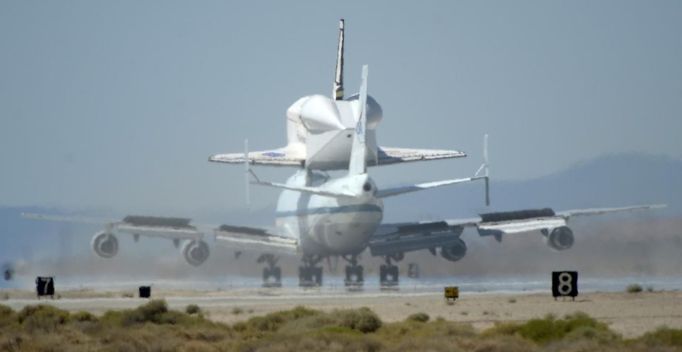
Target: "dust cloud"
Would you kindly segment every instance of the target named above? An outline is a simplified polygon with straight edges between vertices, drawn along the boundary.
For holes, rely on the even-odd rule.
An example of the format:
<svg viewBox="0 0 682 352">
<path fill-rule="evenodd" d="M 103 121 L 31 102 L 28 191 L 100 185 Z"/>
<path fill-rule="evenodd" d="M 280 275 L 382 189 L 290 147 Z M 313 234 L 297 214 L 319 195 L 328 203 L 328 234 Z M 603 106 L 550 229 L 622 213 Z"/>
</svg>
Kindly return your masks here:
<svg viewBox="0 0 682 352">
<path fill-rule="evenodd" d="M 427 251 L 408 253 L 399 264 L 401 272 L 406 274 L 408 263 L 418 263 L 422 277 L 474 276 L 479 277 L 519 277 L 545 274 L 554 270 L 577 270 L 582 273 L 598 277 L 667 276 L 679 276 L 682 264 L 682 218 L 623 217 L 609 220 L 582 220 L 571 223 L 575 238 L 574 247 L 564 251 L 551 250 L 544 242 L 543 236 L 538 232 L 505 236 L 500 244 L 491 237 L 480 238 L 475 231 L 468 230 L 462 235 L 468 246 L 468 252 L 465 258 L 457 262 L 450 262 Z M 64 255 L 24 259 L 17 268 L 17 279 L 28 282 L 38 275 L 46 275 L 92 283 L 162 280 L 222 282 L 232 280 L 232 285 L 239 286 L 241 277 L 260 279 L 263 264 L 256 263 L 258 253 L 243 253 L 237 257 L 234 251 L 211 242 L 211 256 L 202 266 L 194 267 L 186 263 L 180 251 L 170 241 L 159 239 L 142 239 L 137 244 L 128 236 L 120 235 L 120 253 L 112 259 L 99 258 L 85 247 L 90 245 L 83 236 L 73 237 L 75 250 L 61 251 Z M 367 251 L 361 256 L 361 264 L 365 266 L 366 276 L 376 275 L 383 259 L 371 257 Z M 300 258 L 283 257 L 279 260 L 284 275 L 295 277 Z M 323 263 L 327 275 L 343 276 L 344 260 L 333 258 Z"/>
</svg>

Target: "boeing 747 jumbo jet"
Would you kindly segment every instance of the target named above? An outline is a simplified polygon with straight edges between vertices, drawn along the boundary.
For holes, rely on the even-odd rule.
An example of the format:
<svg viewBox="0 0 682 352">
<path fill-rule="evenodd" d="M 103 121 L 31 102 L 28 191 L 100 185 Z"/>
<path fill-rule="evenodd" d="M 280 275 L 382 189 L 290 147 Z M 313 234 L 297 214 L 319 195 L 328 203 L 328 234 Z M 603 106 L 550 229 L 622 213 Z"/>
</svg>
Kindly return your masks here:
<svg viewBox="0 0 682 352">
<path fill-rule="evenodd" d="M 281 270 L 277 265 L 279 255 L 293 255 L 303 258 L 298 274 L 300 286 L 318 286 L 322 284 L 322 267 L 317 265 L 326 257 L 341 257 L 347 261 L 345 283 L 350 287 L 363 286 L 364 271 L 357 257 L 366 250 L 373 256 L 383 257 L 386 263 L 380 267 L 380 281 L 383 286 L 396 286 L 400 280 L 396 263 L 409 251 L 427 250 L 453 262 L 463 259 L 468 249 L 461 236 L 465 228 L 475 228 L 480 236 L 492 236 L 500 242 L 503 235 L 531 231 L 540 231 L 551 249 L 566 250 L 574 244 L 574 234 L 566 224 L 571 217 L 661 207 L 657 204 L 615 208 L 585 209 L 556 212 L 550 208 L 482 214 L 473 219 L 446 219 L 439 221 L 383 224 L 383 199 L 407 193 L 475 181 L 483 181 L 485 188 L 485 203 L 489 203 L 489 176 L 487 154 L 487 135 L 484 141 L 484 160 L 480 168 L 470 177 L 384 188 L 377 185 L 368 174 L 368 167 L 405 162 L 464 157 L 464 153 L 456 151 L 381 147 L 377 145 L 375 130 L 382 116 L 381 106 L 368 95 L 368 67 L 363 65 L 360 92 L 345 99 L 343 89 L 343 58 L 344 24 L 342 19 L 340 26 L 335 82 L 332 96 L 313 95 L 299 99 L 287 111 L 287 147 L 264 151 L 239 153 L 213 155 L 209 161 L 244 165 L 248 183 L 282 189 L 276 211 L 275 228 L 271 229 L 224 225 L 214 229 L 215 241 L 237 251 L 255 251 L 261 254 L 258 261 L 266 265 L 263 271 L 264 286 L 281 286 Z M 121 221 L 107 222 L 104 229 L 93 237 L 91 245 L 96 254 L 109 259 L 118 253 L 118 241 L 114 233 L 131 233 L 137 241 L 140 236 L 151 236 L 171 239 L 191 265 L 201 265 L 209 257 L 209 245 L 203 240 L 205 234 L 189 223 L 190 219 L 140 216 L 127 216 Z M 259 180 L 251 165 L 290 166 L 298 169 L 284 184 Z M 76 221 L 80 219 L 44 215 L 24 214 L 33 219 Z M 326 170 L 341 170 L 342 176 L 331 178 Z"/>
</svg>

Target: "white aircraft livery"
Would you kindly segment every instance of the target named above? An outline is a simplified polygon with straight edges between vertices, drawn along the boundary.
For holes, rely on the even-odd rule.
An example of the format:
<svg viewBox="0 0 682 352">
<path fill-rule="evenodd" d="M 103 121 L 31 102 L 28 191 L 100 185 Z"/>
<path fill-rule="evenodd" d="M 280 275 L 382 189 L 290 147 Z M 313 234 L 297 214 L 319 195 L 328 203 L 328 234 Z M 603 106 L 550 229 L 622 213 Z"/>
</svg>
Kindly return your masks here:
<svg viewBox="0 0 682 352">
<path fill-rule="evenodd" d="M 282 189 L 277 205 L 274 229 L 223 225 L 213 230 L 216 242 L 236 251 L 255 251 L 261 254 L 257 262 L 264 263 L 263 278 L 265 286 L 281 286 L 281 269 L 277 265 L 279 255 L 294 255 L 303 259 L 298 272 L 300 286 L 318 286 L 322 284 L 322 267 L 318 265 L 325 258 L 340 257 L 347 261 L 345 282 L 348 287 L 361 287 L 364 282 L 364 269 L 359 263 L 359 255 L 368 249 L 372 256 L 383 257 L 386 264 L 379 268 L 380 281 L 383 286 L 398 286 L 399 274 L 395 262 L 402 260 L 407 252 L 425 250 L 455 263 L 466 255 L 467 247 L 461 236 L 465 228 L 474 228 L 480 236 L 492 236 L 499 242 L 505 234 L 540 231 L 551 249 L 566 250 L 574 244 L 574 234 L 567 224 L 571 217 L 660 207 L 664 205 L 643 205 L 613 208 L 583 209 L 556 212 L 550 208 L 480 214 L 477 218 L 388 224 L 383 222 L 383 199 L 407 193 L 481 180 L 485 187 L 485 204 L 489 204 L 487 135 L 484 139 L 484 159 L 480 168 L 470 177 L 443 180 L 396 187 L 379 187 L 368 174 L 368 167 L 398 163 L 464 157 L 464 153 L 456 151 L 377 147 L 375 131 L 382 117 L 381 106 L 368 95 L 368 66 L 363 66 L 359 93 L 344 99 L 343 65 L 344 23 L 341 19 L 335 77 L 332 96 L 313 95 L 299 99 L 287 111 L 288 145 L 282 148 L 249 153 L 247 143 L 243 153 L 220 154 L 211 156 L 209 161 L 232 164 L 243 164 L 249 183 Z M 196 266 L 206 262 L 210 252 L 203 233 L 190 223 L 190 219 L 143 216 L 128 216 L 120 221 L 104 221 L 105 228 L 93 237 L 91 245 L 96 254 L 105 258 L 114 257 L 118 251 L 117 233 L 132 234 L 136 240 L 141 236 L 170 238 L 189 264 Z M 285 183 L 269 182 L 260 179 L 252 169 L 252 165 L 290 166 L 298 169 Z M 92 220 L 24 213 L 29 219 L 92 222 Z M 340 177 L 330 177 L 327 170 L 340 170 Z"/>
</svg>

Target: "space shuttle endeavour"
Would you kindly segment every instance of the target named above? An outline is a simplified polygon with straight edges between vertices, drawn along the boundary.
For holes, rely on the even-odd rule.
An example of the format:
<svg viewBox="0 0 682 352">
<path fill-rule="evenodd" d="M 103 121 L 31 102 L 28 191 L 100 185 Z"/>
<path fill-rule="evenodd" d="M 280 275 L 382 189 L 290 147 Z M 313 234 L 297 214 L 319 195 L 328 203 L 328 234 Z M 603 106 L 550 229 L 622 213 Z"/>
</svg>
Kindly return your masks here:
<svg viewBox="0 0 682 352">
<path fill-rule="evenodd" d="M 331 97 L 320 95 L 311 95 L 300 98 L 288 108 L 286 115 L 287 119 L 287 143 L 285 147 L 269 150 L 211 155 L 208 161 L 237 164 L 241 164 L 248 160 L 249 164 L 262 165 L 304 167 L 311 170 L 334 170 L 348 168 L 354 132 L 361 107 L 358 93 L 344 97 L 343 74 L 344 50 L 344 19 L 339 22 L 338 47 L 334 82 Z M 376 130 L 383 117 L 382 108 L 376 100 L 368 95 L 366 104 L 367 132 L 366 165 L 373 166 L 418 161 L 457 158 L 466 156 L 464 152 L 453 150 L 443 150 L 385 147 L 377 145 Z"/>
</svg>

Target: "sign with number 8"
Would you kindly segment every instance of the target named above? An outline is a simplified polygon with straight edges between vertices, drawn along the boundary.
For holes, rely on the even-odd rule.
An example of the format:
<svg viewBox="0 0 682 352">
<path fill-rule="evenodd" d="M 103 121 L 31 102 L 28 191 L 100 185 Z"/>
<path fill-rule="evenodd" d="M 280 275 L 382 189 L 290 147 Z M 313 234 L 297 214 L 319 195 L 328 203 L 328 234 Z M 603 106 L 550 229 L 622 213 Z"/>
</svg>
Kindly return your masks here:
<svg viewBox="0 0 682 352">
<path fill-rule="evenodd" d="M 554 298 L 560 297 L 564 297 L 568 296 L 574 299 L 578 294 L 578 273 L 575 271 L 556 271 L 552 273 L 552 293 Z"/>
</svg>

